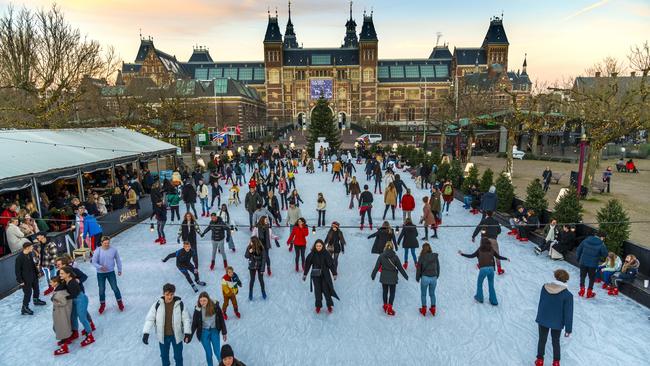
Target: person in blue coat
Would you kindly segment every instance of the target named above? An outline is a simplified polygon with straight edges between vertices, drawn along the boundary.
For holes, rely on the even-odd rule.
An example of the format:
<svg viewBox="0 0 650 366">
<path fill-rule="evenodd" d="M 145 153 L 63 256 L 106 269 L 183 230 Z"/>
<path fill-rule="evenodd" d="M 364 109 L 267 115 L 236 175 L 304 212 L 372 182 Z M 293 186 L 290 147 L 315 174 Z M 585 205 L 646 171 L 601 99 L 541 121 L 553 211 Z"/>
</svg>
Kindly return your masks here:
<svg viewBox="0 0 650 366">
<path fill-rule="evenodd" d="M 578 293 L 581 297 L 585 295 L 585 279 L 588 274 L 589 280 L 587 291 L 587 298 L 591 298 L 595 297 L 595 293 L 593 291 L 593 287 L 595 279 L 595 275 L 600 262 L 609 254 L 604 242 L 606 235 L 604 232 L 600 231 L 594 236 L 590 236 L 583 240 L 577 249 L 576 256 L 580 266 L 580 289 Z"/>
<path fill-rule="evenodd" d="M 560 335 L 563 328 L 565 331 L 565 337 L 569 337 L 572 332 L 573 312 L 573 295 L 568 289 L 566 284 L 570 278 L 568 272 L 562 269 L 559 269 L 554 272 L 555 281 L 546 284 L 542 287 L 541 291 L 536 320 L 539 330 L 539 335 L 536 366 L 543 366 L 546 342 L 550 331 L 551 335 L 553 352 L 553 366 L 559 366 L 560 362 Z"/>
</svg>

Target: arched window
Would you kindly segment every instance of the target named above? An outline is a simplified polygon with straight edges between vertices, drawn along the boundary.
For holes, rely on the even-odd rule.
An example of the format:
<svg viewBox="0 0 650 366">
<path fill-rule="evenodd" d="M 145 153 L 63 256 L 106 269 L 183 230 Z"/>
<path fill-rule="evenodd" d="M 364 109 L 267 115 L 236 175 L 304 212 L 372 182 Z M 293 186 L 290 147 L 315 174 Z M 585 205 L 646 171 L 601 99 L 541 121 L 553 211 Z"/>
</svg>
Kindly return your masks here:
<svg viewBox="0 0 650 366">
<path fill-rule="evenodd" d="M 378 113 L 378 118 L 377 118 L 379 122 L 384 122 L 386 119 L 386 113 L 384 109 L 380 109 Z"/>
<path fill-rule="evenodd" d="M 401 109 L 399 108 L 394 108 L 393 111 L 393 120 L 395 121 L 399 121 L 401 116 Z"/>
</svg>

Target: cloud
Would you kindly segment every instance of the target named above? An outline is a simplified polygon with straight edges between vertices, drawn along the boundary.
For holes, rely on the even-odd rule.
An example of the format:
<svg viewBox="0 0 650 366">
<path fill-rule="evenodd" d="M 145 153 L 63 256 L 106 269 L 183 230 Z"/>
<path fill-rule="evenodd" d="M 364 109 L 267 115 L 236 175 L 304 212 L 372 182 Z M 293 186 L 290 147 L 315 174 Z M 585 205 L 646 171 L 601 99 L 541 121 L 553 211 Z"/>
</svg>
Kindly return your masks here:
<svg viewBox="0 0 650 366">
<path fill-rule="evenodd" d="M 602 0 L 594 3 L 581 9 L 578 11 L 564 18 L 563 21 L 567 21 L 578 16 L 579 16 L 592 10 L 600 7 L 610 2 L 610 0 Z"/>
</svg>

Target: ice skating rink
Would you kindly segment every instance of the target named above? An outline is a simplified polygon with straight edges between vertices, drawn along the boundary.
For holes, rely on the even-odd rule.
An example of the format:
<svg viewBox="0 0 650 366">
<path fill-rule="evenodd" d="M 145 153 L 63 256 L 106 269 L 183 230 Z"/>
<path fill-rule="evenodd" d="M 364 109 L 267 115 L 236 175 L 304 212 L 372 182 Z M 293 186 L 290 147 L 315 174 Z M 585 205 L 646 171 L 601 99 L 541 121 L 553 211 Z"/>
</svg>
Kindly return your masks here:
<svg viewBox="0 0 650 366">
<path fill-rule="evenodd" d="M 537 342 L 536 310 L 541 286 L 551 280 L 554 268 L 565 268 L 570 274 L 569 288 L 575 296 L 574 332 L 569 339 L 562 337 L 562 365 L 644 365 L 650 360 L 650 311 L 623 296 L 610 297 L 598 286 L 596 299 L 577 298 L 578 272 L 572 265 L 534 254 L 532 243 L 522 244 L 503 233 L 499 238 L 501 254 L 512 260 L 504 263 L 506 273 L 495 280 L 499 306 L 475 303 L 473 299 L 477 278 L 476 260 L 460 257 L 456 251 L 472 252 L 477 245 L 470 241 L 473 227 L 440 228 L 438 239 L 432 241 L 433 249 L 440 254 L 441 269 L 437 289 L 437 316 L 424 318 L 419 314 L 420 290 L 412 261 L 408 269 L 409 282 L 400 277 L 395 304 L 396 316 L 388 317 L 382 312 L 381 285 L 369 278 L 377 256 L 370 254 L 372 239 L 365 238 L 372 232 L 359 230 L 358 210 L 348 210 L 349 198 L 342 183 L 331 183 L 331 173 L 306 174 L 302 167 L 295 180 L 304 203 L 300 208 L 310 227 L 316 223 L 316 200 L 318 191 L 324 193 L 327 204 L 327 221 L 355 227 L 342 229 L 348 244 L 339 261 L 339 276 L 334 285 L 342 301 L 335 301 L 334 314 L 315 314 L 313 295 L 300 275 L 294 272 L 293 256 L 284 245 L 289 234 L 287 227 L 273 228 L 282 245 L 270 251 L 273 275 L 265 278 L 269 298 L 263 301 L 257 283 L 252 303 L 247 298 L 249 277 L 244 251 L 250 232 L 244 228 L 235 233 L 236 253 L 228 252 L 229 264 L 233 265 L 244 285 L 238 297 L 242 319 L 236 319 L 229 308 L 228 338 L 237 358 L 250 366 L 279 365 L 321 366 L 330 365 L 532 365 L 535 359 Z M 70 348 L 71 354 L 55 357 L 51 354 L 56 347 L 52 325 L 51 303 L 35 308 L 34 316 L 20 316 L 21 290 L 0 301 L 0 365 L 144 366 L 161 364 L 155 335 L 146 346 L 141 341 L 144 317 L 166 282 L 174 283 L 189 312 L 193 311 L 197 297 L 172 262 L 162 263 L 160 258 L 181 247 L 175 242 L 177 226 L 166 226 L 168 243 L 162 246 L 152 243 L 155 238 L 146 221 L 116 236 L 111 244 L 119 249 L 124 266 L 122 276 L 118 280 L 126 308 L 122 314 L 118 311 L 112 291 L 107 285 L 107 311 L 99 316 L 96 271 L 88 262 L 78 265 L 90 277 L 85 285 L 90 301 L 89 310 L 96 323 L 95 343 L 81 350 L 78 340 Z M 218 254 L 216 271 L 209 271 L 210 240 L 208 235 L 199 242 L 199 271 L 211 296 L 222 302 L 220 283 L 223 272 Z M 457 200 L 447 216 L 443 216 L 443 225 L 476 225 L 481 216 L 470 215 Z M 206 365 L 203 348 L 195 338 L 184 346 L 185 365 Z M 422 197 L 429 192 L 414 189 L 414 182 L 402 172 L 405 183 L 413 190 L 416 201 L 415 222 L 421 217 Z M 373 212 L 375 228 L 382 223 L 383 196 L 376 194 Z M 248 224 L 248 216 L 241 205 L 229 209 L 237 224 Z M 321 228 L 309 238 L 310 246 L 316 238 L 324 239 L 328 228 Z M 357 165 L 357 178 L 364 185 L 363 166 Z M 397 210 L 393 225 L 400 224 L 401 211 Z M 546 360 L 550 365 L 551 351 L 549 339 Z M 247 189 L 242 186 L 242 202 Z M 403 248 L 397 253 L 403 261 Z M 202 225 L 209 219 L 199 218 Z M 47 287 L 42 279 L 41 289 Z"/>
</svg>

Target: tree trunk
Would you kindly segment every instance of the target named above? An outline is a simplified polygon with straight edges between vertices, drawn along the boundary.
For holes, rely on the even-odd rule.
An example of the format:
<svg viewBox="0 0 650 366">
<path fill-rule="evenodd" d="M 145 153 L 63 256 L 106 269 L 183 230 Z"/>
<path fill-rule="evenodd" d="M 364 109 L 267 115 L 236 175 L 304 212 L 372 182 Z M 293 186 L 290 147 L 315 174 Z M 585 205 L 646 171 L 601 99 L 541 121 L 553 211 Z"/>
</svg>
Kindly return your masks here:
<svg viewBox="0 0 650 366">
<path fill-rule="evenodd" d="M 584 175 L 583 183 L 582 185 L 588 188 L 588 193 L 591 193 L 591 184 L 594 180 L 594 176 L 598 168 L 600 161 L 602 150 L 602 146 L 589 146 L 589 149 L 587 157 L 587 164 L 583 175 Z"/>
<path fill-rule="evenodd" d="M 512 180 L 514 170 L 513 159 L 513 147 L 516 143 L 516 137 L 514 133 L 508 129 L 507 132 L 507 136 L 506 155 L 507 153 L 506 162 L 506 166 L 504 171 L 508 174 L 511 180 Z"/>
<path fill-rule="evenodd" d="M 442 126 L 445 128 L 441 128 L 440 141 L 440 151 L 441 155 L 445 153 L 446 135 L 445 136 L 446 126 Z"/>
<path fill-rule="evenodd" d="M 531 151 L 533 155 L 538 156 L 539 148 L 538 150 L 538 145 L 539 135 L 537 132 L 533 132 L 531 144 Z"/>
<path fill-rule="evenodd" d="M 196 166 L 198 156 L 195 154 L 194 147 L 194 142 L 196 138 L 196 134 L 193 129 L 192 127 L 190 130 L 189 136 L 190 134 L 189 142 L 189 146 L 192 159 L 193 165 Z"/>
</svg>

